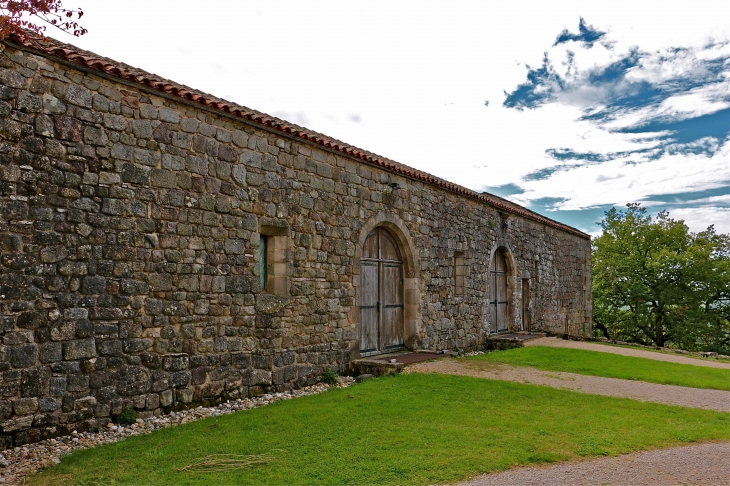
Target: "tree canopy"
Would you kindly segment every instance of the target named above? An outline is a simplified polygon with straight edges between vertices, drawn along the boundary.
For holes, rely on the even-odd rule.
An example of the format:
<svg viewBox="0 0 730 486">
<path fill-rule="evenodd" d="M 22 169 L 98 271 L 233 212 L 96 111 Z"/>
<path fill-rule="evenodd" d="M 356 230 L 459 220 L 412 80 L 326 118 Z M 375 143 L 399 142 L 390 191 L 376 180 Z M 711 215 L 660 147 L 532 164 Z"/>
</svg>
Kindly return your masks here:
<svg viewBox="0 0 730 486">
<path fill-rule="evenodd" d="M 29 35 L 39 37 L 43 36 L 47 26 L 36 22 L 39 21 L 57 28 L 78 37 L 88 32 L 76 21 L 83 16 L 83 11 L 79 9 L 69 9 L 62 7 L 62 0 L 0 0 L 0 40 L 4 39 L 13 34 L 24 37 Z"/>
<path fill-rule="evenodd" d="M 593 241 L 593 270 L 594 328 L 608 338 L 692 350 L 730 351 L 730 236 L 716 233 L 712 225 L 701 233 L 691 233 L 683 221 L 670 218 L 668 212 L 659 212 L 654 220 L 640 204 L 629 204 L 625 210 L 610 209 L 601 224 L 604 233 Z"/>
</svg>

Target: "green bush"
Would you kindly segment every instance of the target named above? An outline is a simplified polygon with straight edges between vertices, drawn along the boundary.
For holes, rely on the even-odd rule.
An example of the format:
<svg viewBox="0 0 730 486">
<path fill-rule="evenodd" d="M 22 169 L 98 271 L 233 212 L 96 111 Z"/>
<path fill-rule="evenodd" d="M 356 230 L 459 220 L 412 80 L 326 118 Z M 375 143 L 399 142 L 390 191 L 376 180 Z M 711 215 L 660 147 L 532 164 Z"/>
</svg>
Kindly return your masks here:
<svg viewBox="0 0 730 486">
<path fill-rule="evenodd" d="M 129 407 L 125 407 L 116 417 L 116 423 L 123 425 L 130 425 L 136 422 L 138 416 L 137 412 L 133 409 Z"/>
<path fill-rule="evenodd" d="M 330 368 L 328 368 L 324 370 L 324 371 L 321 378 L 321 382 L 324 383 L 329 384 L 333 384 L 337 383 L 337 381 L 338 375 L 336 371 Z"/>
</svg>

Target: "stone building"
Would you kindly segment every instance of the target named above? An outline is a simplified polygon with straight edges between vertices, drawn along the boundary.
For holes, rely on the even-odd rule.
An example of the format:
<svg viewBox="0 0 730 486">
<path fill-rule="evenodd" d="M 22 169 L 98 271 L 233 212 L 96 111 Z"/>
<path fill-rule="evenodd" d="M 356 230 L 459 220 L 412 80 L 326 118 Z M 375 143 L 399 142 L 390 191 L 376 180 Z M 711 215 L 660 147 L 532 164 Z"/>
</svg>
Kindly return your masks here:
<svg viewBox="0 0 730 486">
<path fill-rule="evenodd" d="M 591 333 L 590 241 L 588 235 L 490 194 L 480 194 L 317 133 L 56 41 L 46 44 L 6 40 L 0 56 L 0 437 L 3 447 L 102 425 L 128 405 L 147 415 L 178 406 L 313 384 L 327 366 L 345 372 L 353 359 L 400 349 L 477 350 L 491 333 L 543 329 L 579 335 Z"/>
</svg>

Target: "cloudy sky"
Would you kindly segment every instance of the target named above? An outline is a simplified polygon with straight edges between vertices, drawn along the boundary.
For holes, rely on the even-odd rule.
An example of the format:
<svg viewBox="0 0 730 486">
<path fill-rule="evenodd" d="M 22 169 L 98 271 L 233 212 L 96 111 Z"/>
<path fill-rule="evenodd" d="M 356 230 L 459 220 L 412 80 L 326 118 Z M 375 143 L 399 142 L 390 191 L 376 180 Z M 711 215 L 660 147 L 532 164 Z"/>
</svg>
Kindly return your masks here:
<svg viewBox="0 0 730 486">
<path fill-rule="evenodd" d="M 84 8 L 83 24 L 90 32 L 80 39 L 54 32 L 54 37 L 216 95 L 299 124 L 478 191 L 500 195 L 594 235 L 606 209 L 640 201 L 653 212 L 665 209 L 698 232 L 713 223 L 718 231 L 730 233 L 730 14 L 724 2 L 695 0 L 687 3 L 628 1 L 595 2 L 575 1 L 364 1 L 128 0 L 122 1 L 64 0 L 64 6 Z"/>
</svg>

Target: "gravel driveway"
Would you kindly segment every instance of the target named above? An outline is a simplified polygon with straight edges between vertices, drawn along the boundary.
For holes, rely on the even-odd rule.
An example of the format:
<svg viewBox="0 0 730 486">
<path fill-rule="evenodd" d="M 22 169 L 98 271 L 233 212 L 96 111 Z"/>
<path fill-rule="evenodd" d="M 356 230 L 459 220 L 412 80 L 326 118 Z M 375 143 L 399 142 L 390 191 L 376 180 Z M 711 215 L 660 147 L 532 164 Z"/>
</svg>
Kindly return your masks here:
<svg viewBox="0 0 730 486">
<path fill-rule="evenodd" d="M 526 486 L 581 485 L 693 485 L 717 486 L 730 484 L 730 442 L 708 443 L 628 454 L 610 458 L 602 458 L 537 467 L 522 467 L 498 473 L 486 474 L 458 484 L 459 486 L 522 485 Z"/>
</svg>

